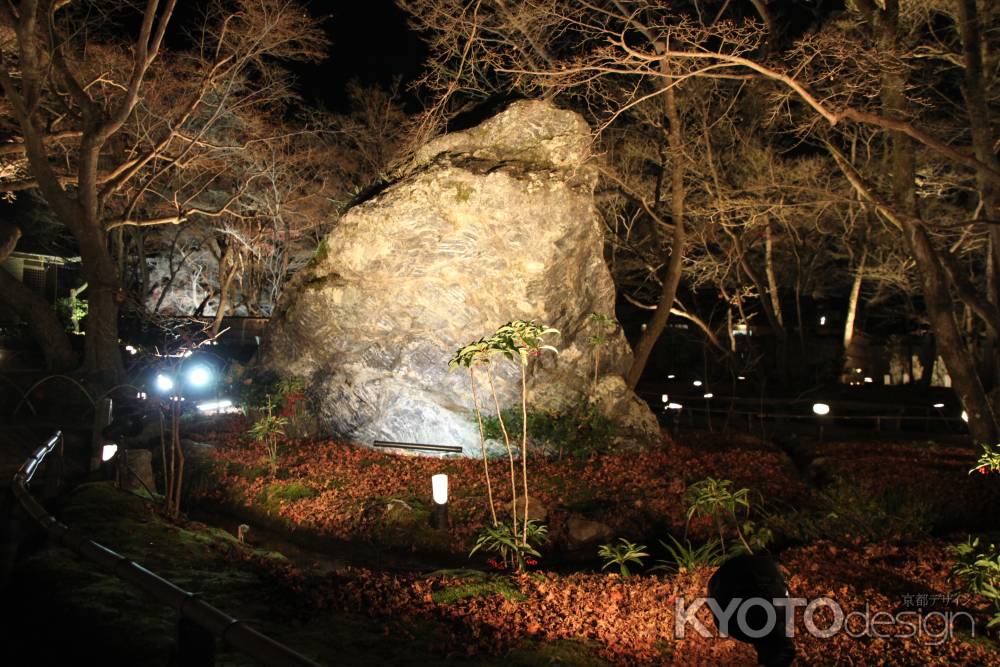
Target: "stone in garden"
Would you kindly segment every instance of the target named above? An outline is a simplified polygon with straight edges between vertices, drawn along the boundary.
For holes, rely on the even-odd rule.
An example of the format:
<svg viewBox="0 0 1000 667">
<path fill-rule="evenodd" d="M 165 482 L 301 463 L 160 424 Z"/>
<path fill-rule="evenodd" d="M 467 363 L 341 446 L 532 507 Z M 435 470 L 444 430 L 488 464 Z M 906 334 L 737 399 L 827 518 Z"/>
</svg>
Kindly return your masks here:
<svg viewBox="0 0 1000 667">
<path fill-rule="evenodd" d="M 155 494 L 156 486 L 152 466 L 152 451 L 145 449 L 129 449 L 124 450 L 120 465 L 122 466 L 121 475 L 122 484 L 129 490 L 145 490 Z"/>
<path fill-rule="evenodd" d="M 579 515 L 571 515 L 567 522 L 567 533 L 568 541 L 571 547 L 577 547 L 609 541 L 613 536 L 612 528 L 603 523 L 587 519 Z"/>
<path fill-rule="evenodd" d="M 367 445 L 379 440 L 460 445 L 470 456 L 478 453 L 478 429 L 473 417 L 467 370 L 448 371 L 448 361 L 457 349 L 491 333 L 513 319 L 534 320 L 562 332 L 551 340 L 560 354 L 544 353 L 534 364 L 528 381 L 530 406 L 558 410 L 575 404 L 594 390 L 594 355 L 590 313 L 614 315 L 615 291 L 605 260 L 602 230 L 594 204 L 596 170 L 590 163 L 590 131 L 580 115 L 537 101 L 521 101 L 476 127 L 437 138 L 423 147 L 394 183 L 347 211 L 321 244 L 313 261 L 291 280 L 274 313 L 257 355 L 256 370 L 303 378 L 316 409 L 320 433 Z M 622 424 L 632 442 L 650 443 L 660 436 L 654 414 L 627 389 L 622 378 L 631 361 L 631 351 L 619 329 L 601 350 L 598 386 L 603 397 L 602 410 Z M 500 362 L 496 384 L 502 406 L 518 405 L 520 383 L 516 364 Z M 485 377 L 480 376 L 479 399 L 488 399 Z"/>
<path fill-rule="evenodd" d="M 528 498 L 528 516 L 529 520 L 536 520 L 540 522 L 545 522 L 548 516 L 548 508 L 537 499 L 529 495 Z M 516 509 L 516 516 L 519 521 L 524 518 L 524 498 L 519 496 L 515 504 L 509 503 L 507 505 L 508 512 L 512 506 Z"/>
</svg>

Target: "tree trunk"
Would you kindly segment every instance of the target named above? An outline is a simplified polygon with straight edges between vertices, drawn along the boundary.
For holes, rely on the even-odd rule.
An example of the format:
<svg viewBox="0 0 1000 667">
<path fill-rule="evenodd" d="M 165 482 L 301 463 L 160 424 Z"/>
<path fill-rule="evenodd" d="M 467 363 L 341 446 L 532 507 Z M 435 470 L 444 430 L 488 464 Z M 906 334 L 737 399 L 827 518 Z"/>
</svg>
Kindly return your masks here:
<svg viewBox="0 0 1000 667">
<path fill-rule="evenodd" d="M 890 132 L 893 201 L 908 215 L 901 222 L 904 237 L 918 266 L 925 304 L 936 341 L 936 346 L 950 374 L 953 387 L 967 412 L 970 435 L 978 443 L 995 442 L 998 427 L 975 365 L 974 356 L 963 338 L 954 312 L 955 304 L 950 292 L 949 282 L 937 250 L 919 221 L 914 182 L 916 157 L 911 139 L 900 132 Z M 910 114 L 909 103 L 904 93 L 906 82 L 899 73 L 890 71 L 884 74 L 881 101 L 886 110 L 895 116 L 906 117 Z M 890 51 L 897 40 L 898 0 L 887 3 L 879 18 L 881 44 Z"/>
<path fill-rule="evenodd" d="M 121 291 L 115 263 L 107 247 L 105 233 L 87 225 L 84 235 L 79 236 L 83 275 L 89 285 L 89 305 L 85 331 L 86 335 L 83 373 L 101 385 L 110 386 L 118 382 L 124 372 L 121 352 L 118 339 L 118 319 Z"/>
<path fill-rule="evenodd" d="M 867 255 L 867 249 L 864 249 L 859 263 L 856 269 L 849 298 L 848 307 L 845 322 L 843 336 L 843 343 L 845 360 L 848 355 L 853 338 L 855 329 L 855 324 Z"/>
<path fill-rule="evenodd" d="M 671 171 L 671 213 L 673 232 L 670 257 L 662 284 L 660 297 L 653 315 L 634 350 L 633 362 L 626 375 L 626 382 L 630 388 L 635 389 L 648 362 L 652 350 L 667 324 L 681 277 L 686 234 L 684 218 L 685 208 L 685 190 L 684 185 L 685 167 L 683 161 L 683 132 L 674 88 L 671 84 L 663 90 L 665 111 L 669 122 L 668 143 L 670 149 Z M 665 58 L 661 62 L 661 69 L 669 75 L 669 64 Z"/>
<path fill-rule="evenodd" d="M 904 230 L 907 242 L 919 266 L 925 302 L 935 335 L 937 349 L 949 371 L 953 386 L 967 412 L 970 435 L 978 443 L 996 443 L 997 425 L 985 391 L 976 370 L 973 356 L 964 341 L 954 314 L 953 304 L 944 272 L 936 255 L 936 251 L 924 229 L 908 223 Z"/>
</svg>

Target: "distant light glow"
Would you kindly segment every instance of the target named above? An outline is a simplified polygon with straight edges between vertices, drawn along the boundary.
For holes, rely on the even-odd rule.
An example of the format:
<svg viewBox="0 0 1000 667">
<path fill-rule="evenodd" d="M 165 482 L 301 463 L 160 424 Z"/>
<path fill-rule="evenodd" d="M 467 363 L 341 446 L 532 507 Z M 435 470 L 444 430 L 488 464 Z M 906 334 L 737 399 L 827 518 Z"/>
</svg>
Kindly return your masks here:
<svg viewBox="0 0 1000 667">
<path fill-rule="evenodd" d="M 445 474 L 437 474 L 432 476 L 432 493 L 433 499 L 436 504 L 443 505 L 448 502 L 448 476 Z"/>
<path fill-rule="evenodd" d="M 198 404 L 197 407 L 201 412 L 219 412 L 223 413 L 238 412 L 239 410 L 233 407 L 232 401 L 228 399 L 217 400 Z"/>
<path fill-rule="evenodd" d="M 132 355 L 133 355 L 137 354 L 138 350 L 137 348 L 130 344 L 125 346 L 125 350 L 131 354 Z"/>
<path fill-rule="evenodd" d="M 946 407 L 944 403 L 936 403 L 932 406 L 935 408 L 939 408 L 938 409 Z"/>
<path fill-rule="evenodd" d="M 205 387 L 211 380 L 212 374 L 209 368 L 203 365 L 199 365 L 192 367 L 188 373 L 188 381 L 192 387 Z"/>
<path fill-rule="evenodd" d="M 661 402 L 666 403 L 669 401 L 669 398 L 667 394 L 662 394 L 661 397 Z"/>
<path fill-rule="evenodd" d="M 746 379 L 746 377 L 742 375 L 738 376 L 737 379 L 741 381 L 745 381 Z"/>
<path fill-rule="evenodd" d="M 675 374 L 670 374 L 666 377 L 669 379 L 675 379 Z"/>
<path fill-rule="evenodd" d="M 867 383 L 873 383 L 873 378 L 871 377 L 867 377 L 867 375 L 864 379 L 864 382 Z"/>
<path fill-rule="evenodd" d="M 696 380 L 691 384 L 696 387 L 701 387 L 703 384 L 704 383 L 700 380 Z"/>
<path fill-rule="evenodd" d="M 967 411 L 963 410 L 961 414 L 961 418 L 964 422 L 969 423 L 969 419 Z"/>
<path fill-rule="evenodd" d="M 170 376 L 163 374 L 158 374 L 156 377 L 155 382 L 157 389 L 161 392 L 165 393 L 171 391 L 174 387 L 174 381 Z"/>
<path fill-rule="evenodd" d="M 672 402 L 667 405 L 668 410 L 669 409 L 674 410 L 679 410 L 683 408 L 682 404 Z"/>
<path fill-rule="evenodd" d="M 822 416 L 828 415 L 830 412 L 830 405 L 823 403 L 815 403 L 812 407 L 813 412 L 817 415 Z"/>
<path fill-rule="evenodd" d="M 108 443 L 103 445 L 102 450 L 102 461 L 105 462 L 110 461 L 116 454 L 118 450 L 118 445 L 114 443 Z"/>
<path fill-rule="evenodd" d="M 703 397 L 706 399 L 710 399 L 714 397 L 714 393 L 708 392 L 710 393 L 705 393 Z"/>
<path fill-rule="evenodd" d="M 820 325 L 822 326 L 826 324 L 826 317 L 825 315 L 820 317 Z"/>
</svg>

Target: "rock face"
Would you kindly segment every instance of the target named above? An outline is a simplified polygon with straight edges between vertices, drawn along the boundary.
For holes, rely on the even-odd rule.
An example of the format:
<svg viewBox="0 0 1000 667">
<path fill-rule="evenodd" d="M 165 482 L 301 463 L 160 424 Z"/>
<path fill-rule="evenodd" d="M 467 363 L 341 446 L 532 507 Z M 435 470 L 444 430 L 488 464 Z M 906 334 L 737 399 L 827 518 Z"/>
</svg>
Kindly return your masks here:
<svg viewBox="0 0 1000 667">
<path fill-rule="evenodd" d="M 492 333 L 500 325 L 513 319 L 536 320 L 562 332 L 551 340 L 560 353 L 546 353 L 532 363 L 528 397 L 532 407 L 557 409 L 583 399 L 594 387 L 594 357 L 590 313 L 614 314 L 614 287 L 603 257 L 603 238 L 592 199 L 596 172 L 588 165 L 590 133 L 582 117 L 541 102 L 525 100 L 471 130 L 441 136 L 424 147 L 402 176 L 379 194 L 349 210 L 319 248 L 313 262 L 295 276 L 278 305 L 258 353 L 256 366 L 282 377 L 303 376 L 327 434 L 364 444 L 379 440 L 461 445 L 469 455 L 478 451 L 478 428 L 473 418 L 467 370 L 449 372 L 448 361 L 457 348 Z M 599 383 L 609 415 L 622 421 L 636 437 L 654 437 L 658 427 L 650 409 L 626 389 L 621 377 L 630 362 L 630 351 L 620 331 L 601 349 Z M 505 361 L 497 365 L 497 389 L 503 406 L 514 404 L 521 386 L 516 364 Z M 479 400 L 488 398 L 484 377 L 480 375 Z"/>
</svg>

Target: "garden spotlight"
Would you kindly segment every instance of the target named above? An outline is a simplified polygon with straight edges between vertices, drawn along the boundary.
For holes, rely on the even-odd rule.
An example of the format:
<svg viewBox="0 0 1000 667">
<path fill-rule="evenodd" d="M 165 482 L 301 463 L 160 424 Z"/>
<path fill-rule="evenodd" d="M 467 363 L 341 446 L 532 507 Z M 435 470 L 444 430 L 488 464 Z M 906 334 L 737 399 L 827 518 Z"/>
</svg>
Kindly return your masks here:
<svg viewBox="0 0 1000 667">
<path fill-rule="evenodd" d="M 170 392 L 174 387 L 174 380 L 169 376 L 161 373 L 156 376 L 155 383 L 158 390 L 162 393 Z"/>
<path fill-rule="evenodd" d="M 189 383 L 192 387 L 199 388 L 208 385 L 212 378 L 211 370 L 207 366 L 201 365 L 197 365 L 190 369 L 187 378 Z"/>
</svg>

